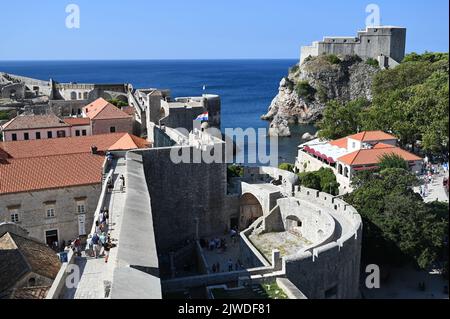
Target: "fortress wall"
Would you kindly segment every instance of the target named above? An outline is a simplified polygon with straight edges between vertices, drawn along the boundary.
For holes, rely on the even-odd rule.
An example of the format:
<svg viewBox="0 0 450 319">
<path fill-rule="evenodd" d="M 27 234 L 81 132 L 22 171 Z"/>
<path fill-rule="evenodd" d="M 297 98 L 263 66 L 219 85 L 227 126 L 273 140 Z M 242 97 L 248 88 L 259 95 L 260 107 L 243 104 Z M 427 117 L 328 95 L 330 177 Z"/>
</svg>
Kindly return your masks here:
<svg viewBox="0 0 450 319">
<path fill-rule="evenodd" d="M 171 150 L 178 151 L 184 149 L 190 152 L 192 157 L 193 147 L 177 147 L 170 148 L 158 148 L 142 151 L 142 155 L 144 159 L 145 175 L 150 195 L 152 199 L 152 207 L 156 238 L 157 244 L 161 253 L 168 253 L 172 247 L 183 244 L 186 240 L 195 238 L 197 226 L 196 219 L 198 217 L 198 227 L 199 237 L 208 237 L 225 231 L 229 224 L 228 210 L 224 209 L 228 203 L 226 196 L 226 163 L 207 164 L 203 163 L 183 163 L 177 164 L 172 161 L 170 157 Z"/>
<path fill-rule="evenodd" d="M 308 256 L 304 252 L 285 258 L 286 276 L 291 281 L 305 293 L 309 298 L 359 298 L 359 282 L 361 250 L 362 228 L 362 221 L 360 216 L 354 208 L 340 199 L 331 197 L 331 195 L 323 193 L 310 189 L 304 187 L 300 187 L 300 191 L 296 192 L 296 197 L 313 202 L 318 202 L 323 205 L 328 207 L 338 214 L 344 217 L 350 226 L 350 230 L 340 236 L 337 240 L 313 249 L 312 255 Z"/>
</svg>

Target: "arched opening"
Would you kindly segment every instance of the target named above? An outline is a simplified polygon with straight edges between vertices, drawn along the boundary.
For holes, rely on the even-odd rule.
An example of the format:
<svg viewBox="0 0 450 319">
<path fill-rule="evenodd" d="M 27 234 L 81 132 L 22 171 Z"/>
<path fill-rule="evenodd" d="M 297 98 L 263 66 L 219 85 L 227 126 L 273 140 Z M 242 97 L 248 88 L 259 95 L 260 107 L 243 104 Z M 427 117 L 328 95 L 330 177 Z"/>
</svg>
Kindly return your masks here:
<svg viewBox="0 0 450 319">
<path fill-rule="evenodd" d="M 345 167 L 344 171 L 344 175 L 345 177 L 349 177 L 349 171 L 348 167 Z"/>
<path fill-rule="evenodd" d="M 343 173 L 343 168 L 342 164 L 339 164 L 338 167 L 338 172 L 341 176 Z"/>
<path fill-rule="evenodd" d="M 74 91 L 72 91 L 70 95 L 71 96 L 71 100 L 77 100 L 77 93 Z"/>
<path fill-rule="evenodd" d="M 291 215 L 291 216 L 286 217 L 285 228 L 285 230 L 295 235 L 301 236 L 301 233 L 302 221 L 296 216 Z"/>
<path fill-rule="evenodd" d="M 34 287 L 36 284 L 36 279 L 32 277 L 32 279 L 31 277 L 28 281 L 28 286 L 30 287 Z"/>
<path fill-rule="evenodd" d="M 246 229 L 255 221 L 260 217 L 263 216 L 263 212 L 262 207 L 260 203 L 256 197 L 252 194 L 246 193 L 241 197 L 240 202 L 239 230 L 241 231 Z"/>
</svg>

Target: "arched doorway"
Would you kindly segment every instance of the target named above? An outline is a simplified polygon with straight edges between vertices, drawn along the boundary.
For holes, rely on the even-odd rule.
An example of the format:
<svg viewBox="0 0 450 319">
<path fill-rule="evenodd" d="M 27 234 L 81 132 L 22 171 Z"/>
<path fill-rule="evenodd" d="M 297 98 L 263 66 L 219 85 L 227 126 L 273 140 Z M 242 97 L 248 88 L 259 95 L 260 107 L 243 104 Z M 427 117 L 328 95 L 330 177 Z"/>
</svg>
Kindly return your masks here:
<svg viewBox="0 0 450 319">
<path fill-rule="evenodd" d="M 253 195 L 249 193 L 245 193 L 240 199 L 240 205 L 239 226 L 239 230 L 241 231 L 246 229 L 257 219 L 263 215 L 263 210 L 261 205 L 257 198 Z"/>
</svg>

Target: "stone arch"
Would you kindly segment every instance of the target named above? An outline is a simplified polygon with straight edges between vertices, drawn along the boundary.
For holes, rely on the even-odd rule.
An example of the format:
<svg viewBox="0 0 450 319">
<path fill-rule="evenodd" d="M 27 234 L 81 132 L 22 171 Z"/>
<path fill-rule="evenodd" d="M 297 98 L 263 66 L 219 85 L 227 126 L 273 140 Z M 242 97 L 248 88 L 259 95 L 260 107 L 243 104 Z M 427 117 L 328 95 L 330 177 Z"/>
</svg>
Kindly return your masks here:
<svg viewBox="0 0 450 319">
<path fill-rule="evenodd" d="M 290 215 L 286 217 L 285 228 L 286 231 L 297 233 L 299 232 L 299 228 L 301 228 L 303 223 L 302 224 L 302 220 L 296 216 L 292 215 Z"/>
<path fill-rule="evenodd" d="M 128 103 L 128 97 L 125 95 L 116 95 L 115 98 L 116 99 L 125 103 Z"/>
<path fill-rule="evenodd" d="M 73 91 L 70 93 L 70 96 L 71 100 L 77 100 L 77 92 Z"/>
<path fill-rule="evenodd" d="M 241 196 L 240 201 L 239 226 L 239 230 L 243 230 L 248 228 L 255 220 L 263 216 L 263 209 L 261 204 L 257 197 L 250 193 L 245 193 Z"/>
<path fill-rule="evenodd" d="M 112 99 L 112 97 L 109 93 L 103 92 L 100 94 L 100 97 L 108 101 Z"/>
</svg>

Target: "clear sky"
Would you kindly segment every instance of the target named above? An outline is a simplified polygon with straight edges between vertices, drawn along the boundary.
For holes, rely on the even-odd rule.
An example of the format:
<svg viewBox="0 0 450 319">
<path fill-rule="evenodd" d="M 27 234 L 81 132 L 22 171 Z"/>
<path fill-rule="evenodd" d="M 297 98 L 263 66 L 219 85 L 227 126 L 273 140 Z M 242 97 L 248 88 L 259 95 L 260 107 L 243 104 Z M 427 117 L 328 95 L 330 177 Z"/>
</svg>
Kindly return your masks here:
<svg viewBox="0 0 450 319">
<path fill-rule="evenodd" d="M 319 0 L 166 0 L 162 1 L 150 0 L 16 0 L 0 7 L 0 29 L 3 35 L 0 44 L 0 60 L 129 59 L 216 59 L 255 58 L 298 58 L 301 45 L 306 45 L 327 35 L 354 36 L 357 30 L 364 28 L 367 14 L 365 10 L 368 4 L 375 3 L 381 8 L 381 24 L 407 27 L 407 51 L 448 51 L 449 23 L 449 0 Z M 80 7 L 80 29 L 66 29 L 66 6 L 73 3 Z"/>
</svg>

